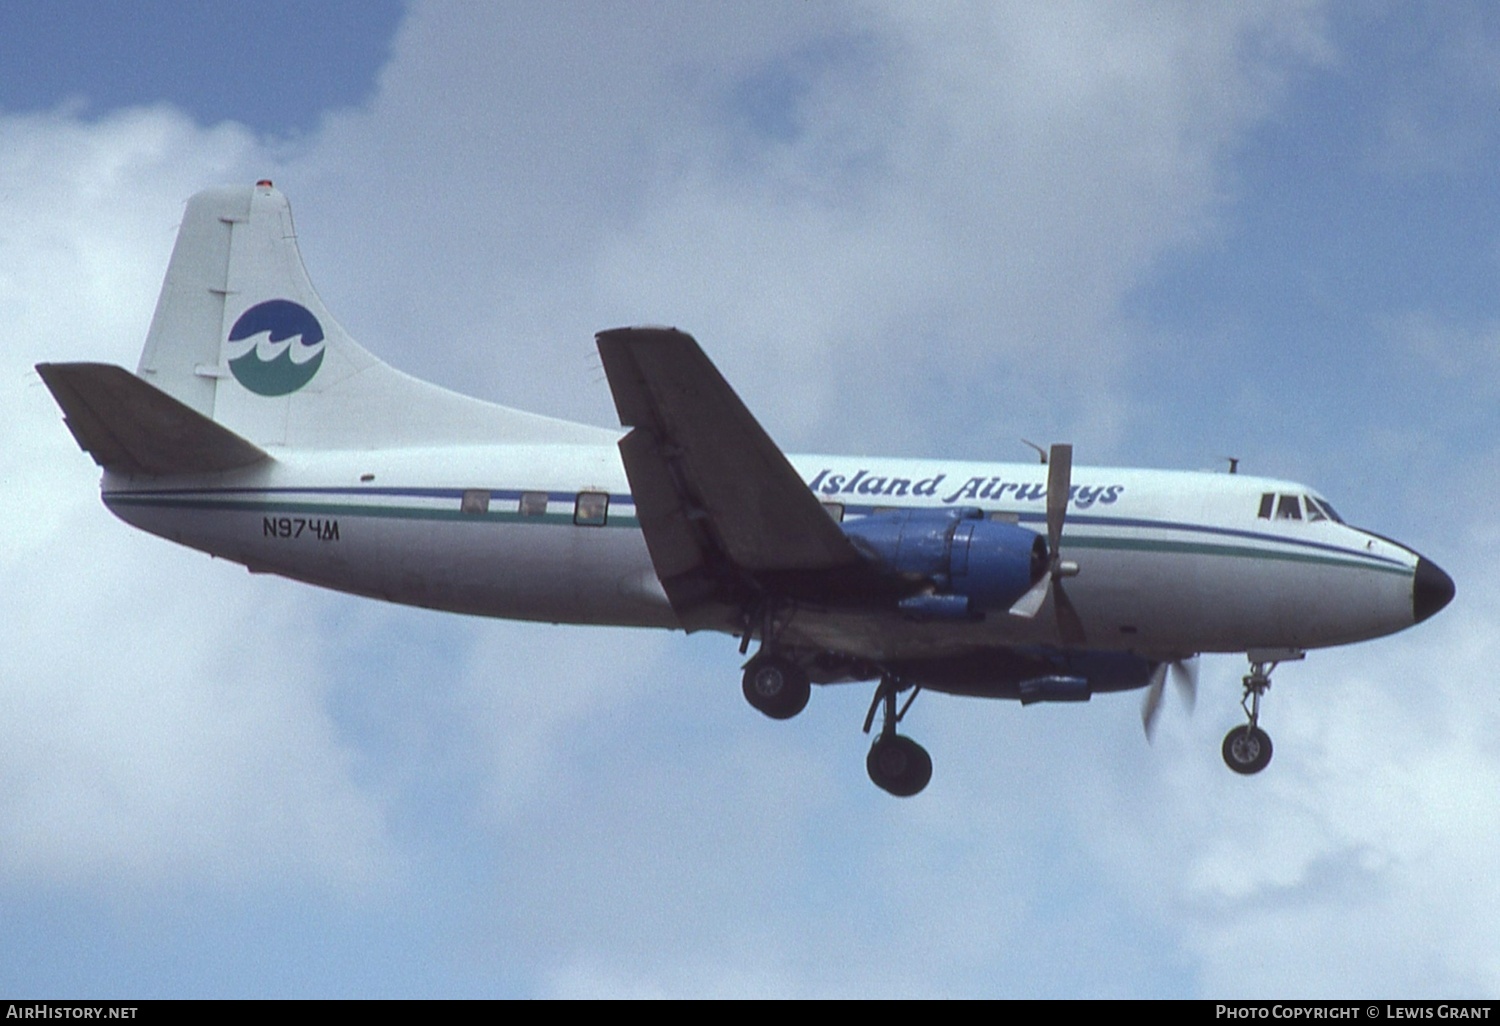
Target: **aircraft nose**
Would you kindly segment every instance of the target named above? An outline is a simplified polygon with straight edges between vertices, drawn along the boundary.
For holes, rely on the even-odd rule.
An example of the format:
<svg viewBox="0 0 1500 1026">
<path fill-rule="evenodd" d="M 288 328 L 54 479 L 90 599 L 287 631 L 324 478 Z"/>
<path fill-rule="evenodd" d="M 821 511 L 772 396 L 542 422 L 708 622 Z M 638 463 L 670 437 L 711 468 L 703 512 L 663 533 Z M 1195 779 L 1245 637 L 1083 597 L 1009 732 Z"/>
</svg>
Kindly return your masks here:
<svg viewBox="0 0 1500 1026">
<path fill-rule="evenodd" d="M 1455 585 L 1451 577 L 1431 561 L 1419 556 L 1413 582 L 1413 608 L 1414 622 L 1420 622 L 1429 618 L 1445 607 L 1455 596 Z"/>
</svg>

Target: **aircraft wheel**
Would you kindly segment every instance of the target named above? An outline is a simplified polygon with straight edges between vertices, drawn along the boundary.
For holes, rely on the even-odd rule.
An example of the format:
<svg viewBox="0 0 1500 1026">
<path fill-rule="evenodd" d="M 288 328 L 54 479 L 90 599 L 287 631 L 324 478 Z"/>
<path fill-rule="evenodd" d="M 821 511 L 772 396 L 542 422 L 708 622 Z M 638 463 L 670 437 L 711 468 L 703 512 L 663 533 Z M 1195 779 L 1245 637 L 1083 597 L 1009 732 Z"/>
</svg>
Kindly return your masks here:
<svg viewBox="0 0 1500 1026">
<path fill-rule="evenodd" d="M 887 734 L 876 739 L 867 757 L 867 770 L 872 781 L 879 787 L 891 794 L 900 797 L 914 796 L 925 788 L 932 777 L 932 761 L 926 750 L 912 739 L 897 734 Z"/>
<path fill-rule="evenodd" d="M 792 661 L 777 656 L 756 657 L 746 669 L 743 678 L 743 693 L 750 704 L 768 717 L 779 720 L 794 717 L 804 709 L 810 698 L 810 683 L 807 674 Z"/>
<path fill-rule="evenodd" d="M 1258 773 L 1268 765 L 1272 757 L 1272 743 L 1268 735 L 1257 727 L 1246 725 L 1232 729 L 1224 738 L 1222 752 L 1225 763 L 1235 772 L 1246 775 Z"/>
</svg>

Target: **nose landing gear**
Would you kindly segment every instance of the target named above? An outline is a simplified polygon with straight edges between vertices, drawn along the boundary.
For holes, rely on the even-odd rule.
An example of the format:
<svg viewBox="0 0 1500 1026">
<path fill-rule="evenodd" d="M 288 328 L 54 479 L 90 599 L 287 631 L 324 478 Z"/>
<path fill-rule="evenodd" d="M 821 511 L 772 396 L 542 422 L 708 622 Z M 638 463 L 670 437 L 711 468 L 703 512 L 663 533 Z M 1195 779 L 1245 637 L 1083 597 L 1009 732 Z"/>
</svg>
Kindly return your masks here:
<svg viewBox="0 0 1500 1026">
<path fill-rule="evenodd" d="M 1271 673 L 1280 662 L 1303 659 L 1306 653 L 1295 649 L 1278 650 L 1250 650 L 1247 654 L 1251 664 L 1250 671 L 1243 679 L 1244 693 L 1241 702 L 1248 719 L 1247 725 L 1234 728 L 1225 736 L 1222 747 L 1222 755 L 1227 766 L 1235 772 L 1244 775 L 1252 775 L 1264 770 L 1271 760 L 1273 749 L 1269 735 L 1258 726 L 1261 697 L 1271 686 Z"/>
<path fill-rule="evenodd" d="M 1222 749 L 1224 759 L 1229 768 L 1240 774 L 1248 775 L 1258 773 L 1268 765 L 1272 756 L 1272 745 L 1269 735 L 1258 727 L 1247 725 L 1234 728 L 1225 736 Z"/>
</svg>

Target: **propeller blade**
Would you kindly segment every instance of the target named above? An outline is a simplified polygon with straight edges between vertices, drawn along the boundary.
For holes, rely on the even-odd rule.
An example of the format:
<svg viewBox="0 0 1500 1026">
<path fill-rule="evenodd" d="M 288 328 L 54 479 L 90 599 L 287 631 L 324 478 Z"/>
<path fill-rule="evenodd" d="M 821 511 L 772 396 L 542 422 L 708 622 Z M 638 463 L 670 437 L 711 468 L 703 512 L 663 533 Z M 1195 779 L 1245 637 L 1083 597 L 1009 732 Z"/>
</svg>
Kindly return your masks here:
<svg viewBox="0 0 1500 1026">
<path fill-rule="evenodd" d="M 1034 618 L 1044 602 L 1052 583 L 1051 573 L 1049 571 L 1042 574 L 1032 586 L 1009 610 L 1010 614 L 1016 616 L 1028 619 Z"/>
<path fill-rule="evenodd" d="M 1051 448 L 1048 462 L 1047 515 L 1047 527 L 1049 550 L 1054 573 L 1060 559 L 1059 547 L 1071 489 L 1072 444 L 1054 444 Z"/>
<path fill-rule="evenodd" d="M 1199 674 L 1199 657 L 1195 655 L 1188 659 L 1175 661 L 1171 665 L 1171 676 L 1186 710 L 1190 712 L 1195 708 Z"/>
<path fill-rule="evenodd" d="M 1060 545 L 1071 489 L 1071 475 L 1073 448 L 1071 444 L 1059 443 L 1051 446 L 1048 463 L 1047 522 L 1050 563 L 1049 573 L 1060 638 L 1064 644 L 1077 645 L 1084 643 L 1084 634 L 1081 619 L 1061 585 L 1061 577 L 1076 573 L 1077 567 L 1061 560 Z"/>
<path fill-rule="evenodd" d="M 1063 587 L 1060 580 L 1054 579 L 1052 590 L 1060 637 L 1065 645 L 1082 645 L 1085 641 L 1085 635 L 1081 619 Z"/>
<path fill-rule="evenodd" d="M 1163 701 L 1165 685 L 1170 676 L 1189 713 L 1195 706 L 1198 675 L 1198 658 L 1195 654 L 1191 658 L 1159 662 L 1153 667 L 1142 707 L 1142 723 L 1148 741 L 1152 740 L 1155 726 Z"/>
<path fill-rule="evenodd" d="M 1035 617 L 1050 592 L 1056 614 L 1060 639 L 1067 645 L 1080 645 L 1085 641 L 1082 621 L 1060 583 L 1062 577 L 1077 574 L 1077 565 L 1061 560 L 1059 549 L 1071 491 L 1072 444 L 1060 443 L 1051 446 L 1047 461 L 1048 473 L 1046 512 L 1049 568 L 1008 611 L 1013 615 L 1029 619 Z"/>
<path fill-rule="evenodd" d="M 1158 663 L 1152 671 L 1149 685 L 1143 701 L 1141 713 L 1143 726 L 1148 742 L 1152 740 L 1156 721 L 1160 710 L 1164 692 L 1164 687 L 1168 673 L 1169 663 Z"/>
</svg>

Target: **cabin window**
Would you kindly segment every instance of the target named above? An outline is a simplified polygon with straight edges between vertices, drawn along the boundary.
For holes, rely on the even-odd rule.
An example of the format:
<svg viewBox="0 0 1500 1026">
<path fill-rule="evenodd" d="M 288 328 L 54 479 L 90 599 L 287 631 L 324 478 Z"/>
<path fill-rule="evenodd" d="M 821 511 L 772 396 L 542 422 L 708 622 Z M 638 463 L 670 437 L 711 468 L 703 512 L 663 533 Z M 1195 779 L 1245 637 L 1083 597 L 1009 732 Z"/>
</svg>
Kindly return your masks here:
<svg viewBox="0 0 1500 1026">
<path fill-rule="evenodd" d="M 1275 498 L 1274 493 L 1263 493 L 1260 499 L 1258 517 L 1262 519 L 1270 519 L 1272 515 Z"/>
<path fill-rule="evenodd" d="M 1014 524 L 1019 524 L 1019 514 L 1015 512 L 997 511 L 992 511 L 987 515 L 990 521 Z"/>
<path fill-rule="evenodd" d="M 481 489 L 468 489 L 463 492 L 461 502 L 461 513 L 472 515 L 480 515 L 488 513 L 491 495 L 489 490 Z"/>
<path fill-rule="evenodd" d="M 546 514 L 548 507 L 548 493 L 541 491 L 526 491 L 521 493 L 519 501 L 519 513 L 523 516 L 542 516 Z"/>
<path fill-rule="evenodd" d="M 835 522 L 842 522 L 845 510 L 843 503 L 829 502 L 821 503 L 824 509 Z"/>
<path fill-rule="evenodd" d="M 1302 520 L 1299 497 L 1295 495 L 1280 495 L 1277 507 L 1277 520 Z"/>
<path fill-rule="evenodd" d="M 574 523 L 581 526 L 602 526 L 606 523 L 609 497 L 606 492 L 578 492 L 575 505 Z"/>
</svg>

